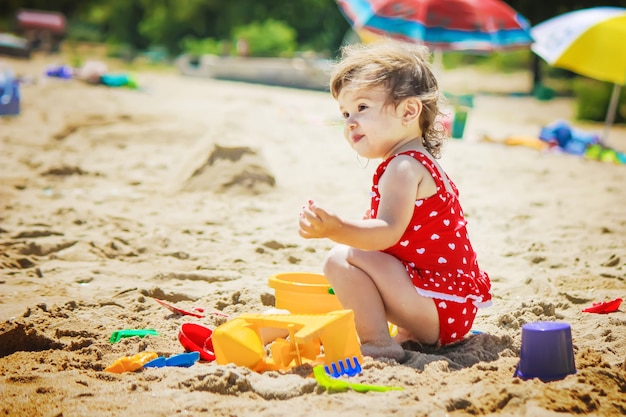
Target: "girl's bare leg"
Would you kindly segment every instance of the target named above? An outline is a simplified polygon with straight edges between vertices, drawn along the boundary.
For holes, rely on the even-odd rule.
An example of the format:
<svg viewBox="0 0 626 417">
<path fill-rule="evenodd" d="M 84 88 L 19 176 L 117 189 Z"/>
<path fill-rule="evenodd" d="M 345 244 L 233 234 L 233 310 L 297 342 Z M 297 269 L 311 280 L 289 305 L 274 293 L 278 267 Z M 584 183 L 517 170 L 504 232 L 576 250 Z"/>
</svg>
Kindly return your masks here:
<svg viewBox="0 0 626 417">
<path fill-rule="evenodd" d="M 362 353 L 367 356 L 378 357 L 389 357 L 400 361 L 405 355 L 401 347 L 389 334 L 387 322 L 393 322 L 424 343 L 434 343 L 438 340 L 439 330 L 439 323 L 436 309 L 433 300 L 418 294 L 413 286 L 403 265 L 397 258 L 382 252 L 372 251 L 364 251 L 343 245 L 338 245 L 329 252 L 324 265 L 324 272 L 343 307 L 354 311 L 356 328 L 361 342 Z"/>
</svg>

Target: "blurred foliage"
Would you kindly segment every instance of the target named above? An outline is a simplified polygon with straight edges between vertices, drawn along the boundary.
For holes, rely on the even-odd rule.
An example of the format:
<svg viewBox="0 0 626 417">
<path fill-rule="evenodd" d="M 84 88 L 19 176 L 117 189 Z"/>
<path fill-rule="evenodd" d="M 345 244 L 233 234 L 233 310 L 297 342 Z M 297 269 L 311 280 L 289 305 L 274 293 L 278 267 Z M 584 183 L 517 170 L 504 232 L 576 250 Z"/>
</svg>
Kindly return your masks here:
<svg viewBox="0 0 626 417">
<path fill-rule="evenodd" d="M 605 121 L 613 88 L 612 84 L 582 77 L 576 77 L 573 82 L 573 89 L 577 98 L 576 105 L 576 117 L 581 120 L 600 121 Z M 618 109 L 623 108 L 626 104 L 626 89 L 622 89 L 619 99 L 618 105 Z M 615 116 L 614 122 L 617 123 L 626 121 L 625 115 L 619 110 Z"/>
<path fill-rule="evenodd" d="M 444 52 L 443 59 L 444 68 L 451 69 L 462 66 L 470 65 L 506 72 L 518 71 L 521 69 L 528 69 L 532 53 L 529 49 L 524 48 L 509 51 L 505 51 L 488 54 L 471 54 L 460 52 Z"/>
<path fill-rule="evenodd" d="M 150 47 L 164 47 L 173 55 L 179 54 L 188 43 L 185 39 L 214 39 L 206 42 L 206 47 L 211 46 L 211 42 L 224 45 L 236 43 L 233 28 L 244 27 L 257 23 L 261 25 L 270 19 L 294 30 L 295 36 L 295 49 L 301 51 L 313 51 L 331 56 L 335 56 L 349 27 L 335 0 L 121 0 L 0 0 L 0 31 L 11 31 L 16 11 L 21 8 L 60 11 L 68 17 L 69 37 L 74 39 L 127 45 L 134 50 L 145 50 Z M 556 0 L 543 2 L 522 0 L 505 0 L 509 4 L 534 25 L 566 11 L 593 6 L 617 6 L 626 7 L 626 0 L 603 1 L 599 0 Z M 507 69 L 510 63 L 507 58 L 501 63 Z"/>
<path fill-rule="evenodd" d="M 231 49 L 230 42 L 224 41 L 219 41 L 213 38 L 196 39 L 195 37 L 187 36 L 180 42 L 180 49 L 184 52 L 195 56 L 199 56 L 207 54 L 218 55 L 227 55 L 231 54 Z"/>
<path fill-rule="evenodd" d="M 284 23 L 269 19 L 261 23 L 256 22 L 249 25 L 240 26 L 233 29 L 233 37 L 238 43 L 247 45 L 247 52 L 239 51 L 239 54 L 253 56 L 279 56 L 290 57 L 296 49 L 296 31 Z"/>
<path fill-rule="evenodd" d="M 339 10 L 335 0 L 240 0 L 235 1 L 219 0 L 1 0 L 0 5 L 0 31 L 10 31 L 16 11 L 20 8 L 60 11 L 68 17 L 69 38 L 78 40 L 97 41 L 127 45 L 136 50 L 145 50 L 151 46 L 165 47 L 173 56 L 180 53 L 185 45 L 190 46 L 189 39 L 214 39 L 205 42 L 204 47 L 211 47 L 236 43 L 234 28 L 246 28 L 250 31 L 257 30 L 270 31 L 274 42 L 281 42 L 288 47 L 287 53 L 296 50 L 308 50 L 330 55 L 336 54 L 349 25 Z M 275 54 L 284 52 L 265 44 L 251 31 L 248 35 L 256 37 L 251 45 L 251 52 L 256 53 L 265 49 L 267 53 Z M 272 27 L 263 26 L 270 20 Z M 293 35 L 293 43 L 287 39 Z M 280 27 L 276 22 L 282 22 Z"/>
<path fill-rule="evenodd" d="M 500 52 L 492 54 L 484 61 L 484 65 L 492 69 L 496 69 L 500 71 L 509 72 L 517 71 L 521 68 L 528 68 L 532 53 L 529 49 L 519 49 L 510 51 Z"/>
</svg>

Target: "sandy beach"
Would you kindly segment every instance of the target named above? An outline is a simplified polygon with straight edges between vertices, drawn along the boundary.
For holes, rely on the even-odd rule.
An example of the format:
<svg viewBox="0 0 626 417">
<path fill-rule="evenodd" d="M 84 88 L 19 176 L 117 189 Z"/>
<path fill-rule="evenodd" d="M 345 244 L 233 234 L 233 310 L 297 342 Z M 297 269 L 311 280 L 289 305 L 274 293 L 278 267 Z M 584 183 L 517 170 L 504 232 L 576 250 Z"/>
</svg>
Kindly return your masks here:
<svg viewBox="0 0 626 417">
<path fill-rule="evenodd" d="M 212 329 L 243 313 L 261 313 L 274 306 L 274 290 L 268 286 L 268 276 L 287 271 L 319 272 L 330 241 L 301 239 L 297 232 L 298 213 L 310 197 L 344 215 L 360 217 L 369 204 L 369 188 L 376 161 L 359 161 L 342 138 L 340 113 L 328 93 L 187 77 L 171 72 L 136 73 L 142 91 L 91 85 L 75 80 L 44 78 L 40 75 L 51 57 L 36 57 L 29 61 L 1 59 L 29 83 L 21 85 L 22 109 L 20 116 L 0 118 L 0 414 L 8 416 L 275 416 L 561 416 L 565 415 L 618 416 L 626 414 L 626 305 L 609 315 L 581 312 L 594 303 L 626 297 L 626 166 L 500 143 L 510 136 L 537 136 L 541 127 L 563 118 L 586 130 L 602 131 L 602 124 L 575 124 L 572 98 L 542 101 L 514 92 L 529 91 L 529 74 L 485 74 L 466 69 L 441 74 L 441 89 L 458 94 L 475 93 L 475 107 L 470 111 L 464 139 L 447 141 L 441 162 L 459 188 L 478 260 L 493 280 L 494 306 L 480 310 L 474 326 L 478 332 L 457 345 L 438 350 L 407 345 L 407 362 L 365 359 L 355 382 L 404 387 L 392 392 L 328 392 L 302 371 L 258 373 L 244 367 L 202 361 L 190 367 L 152 368 L 118 374 L 103 371 L 117 359 L 148 350 L 167 357 L 184 351 L 176 336 L 182 323 L 200 323 Z M 570 323 L 577 373 L 557 381 L 523 380 L 512 376 L 519 359 L 522 325 L 540 320 Z M 132 337 L 113 344 L 108 340 L 115 330 L 155 328 L 160 336 Z M 182 308 L 203 307 L 205 318 L 177 315 L 154 301 L 161 298 Z M 626 152 L 626 128 L 614 127 L 609 143 Z"/>
</svg>

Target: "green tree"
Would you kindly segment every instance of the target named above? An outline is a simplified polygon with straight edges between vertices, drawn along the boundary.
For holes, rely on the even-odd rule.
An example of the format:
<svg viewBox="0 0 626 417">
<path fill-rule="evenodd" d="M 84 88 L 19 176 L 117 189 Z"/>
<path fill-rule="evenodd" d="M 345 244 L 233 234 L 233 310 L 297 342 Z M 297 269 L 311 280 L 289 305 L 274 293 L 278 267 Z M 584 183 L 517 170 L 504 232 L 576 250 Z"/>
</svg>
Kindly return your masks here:
<svg viewBox="0 0 626 417">
<path fill-rule="evenodd" d="M 282 22 L 295 31 L 295 41 L 299 50 L 308 49 L 331 54 L 336 53 L 349 26 L 339 9 L 336 0 L 93 0 L 1 0 L 0 5 L 0 29 L 10 31 L 16 10 L 24 8 L 59 11 L 66 15 L 70 23 L 70 37 L 74 28 L 88 28 L 101 36 L 93 36 L 111 43 L 128 45 L 136 49 L 144 49 L 150 46 L 165 46 L 173 54 L 180 52 L 183 39 L 200 39 L 213 38 L 215 42 L 232 41 L 232 29 L 271 19 Z M 545 2 L 521 0 L 504 0 L 534 25 L 563 12 L 583 8 L 599 6 L 613 6 L 626 7 L 626 0 L 603 1 L 599 0 L 556 0 Z"/>
<path fill-rule="evenodd" d="M 246 55 L 255 56 L 282 56 L 287 57 L 292 55 L 296 48 L 296 33 L 294 29 L 281 22 L 272 19 L 268 19 L 261 23 L 255 22 L 251 24 L 237 27 L 233 29 L 233 36 L 237 43 L 243 42 L 246 46 Z"/>
</svg>

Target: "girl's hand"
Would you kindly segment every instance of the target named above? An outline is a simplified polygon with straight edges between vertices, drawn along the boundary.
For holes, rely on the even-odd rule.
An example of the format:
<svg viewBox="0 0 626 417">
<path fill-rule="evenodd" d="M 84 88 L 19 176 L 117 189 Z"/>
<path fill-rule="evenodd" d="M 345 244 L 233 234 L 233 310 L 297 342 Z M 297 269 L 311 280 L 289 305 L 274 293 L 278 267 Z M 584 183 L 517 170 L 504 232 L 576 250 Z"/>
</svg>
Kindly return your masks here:
<svg viewBox="0 0 626 417">
<path fill-rule="evenodd" d="M 341 221 L 338 216 L 325 210 L 317 205 L 314 201 L 309 200 L 308 205 L 303 207 L 303 211 L 300 213 L 299 226 L 299 235 L 304 238 L 308 239 L 313 238 L 328 238 L 337 233 L 337 232 L 341 227 Z"/>
</svg>

